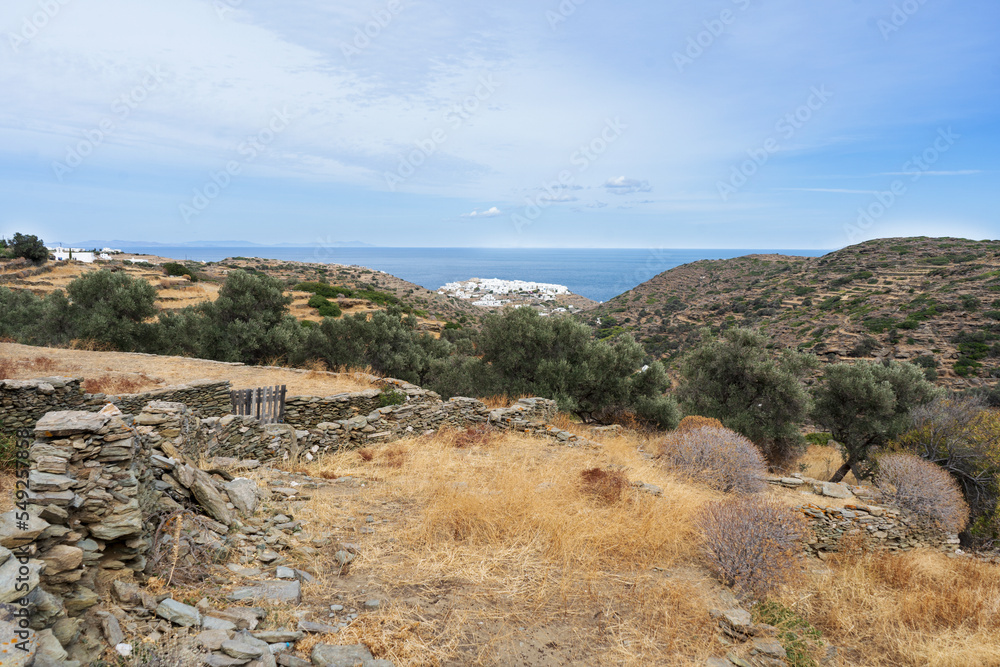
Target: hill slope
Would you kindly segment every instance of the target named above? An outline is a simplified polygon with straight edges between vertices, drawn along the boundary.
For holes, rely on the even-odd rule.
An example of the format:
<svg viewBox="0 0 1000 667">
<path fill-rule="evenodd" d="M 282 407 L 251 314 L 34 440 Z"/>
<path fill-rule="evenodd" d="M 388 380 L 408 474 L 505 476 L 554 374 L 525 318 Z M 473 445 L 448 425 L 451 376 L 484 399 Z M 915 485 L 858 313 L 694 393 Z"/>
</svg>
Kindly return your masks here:
<svg viewBox="0 0 1000 667">
<path fill-rule="evenodd" d="M 701 327 L 759 326 L 780 345 L 812 352 L 831 362 L 851 358 L 892 358 L 920 363 L 945 386 L 964 386 L 993 383 L 1000 374 L 1000 293 L 1000 241 L 973 241 L 964 239 L 915 237 L 875 240 L 856 245 L 816 258 L 776 255 L 753 255 L 727 260 L 703 260 L 671 269 L 584 314 L 605 335 L 630 330 L 654 357 L 672 359 L 696 342 Z"/>
</svg>

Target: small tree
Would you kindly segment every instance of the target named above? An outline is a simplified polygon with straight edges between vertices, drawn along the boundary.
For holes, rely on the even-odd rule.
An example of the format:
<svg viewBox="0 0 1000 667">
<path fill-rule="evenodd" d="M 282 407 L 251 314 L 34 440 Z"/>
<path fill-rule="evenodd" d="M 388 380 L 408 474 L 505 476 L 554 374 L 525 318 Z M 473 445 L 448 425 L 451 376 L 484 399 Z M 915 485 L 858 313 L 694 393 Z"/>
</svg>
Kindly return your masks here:
<svg viewBox="0 0 1000 667">
<path fill-rule="evenodd" d="M 969 509 L 954 479 L 943 469 L 917 456 L 906 453 L 890 453 L 877 457 L 877 472 L 875 480 L 883 501 L 897 505 L 929 520 L 950 532 L 957 533 L 966 526 L 969 516 Z"/>
<path fill-rule="evenodd" d="M 734 328 L 726 331 L 721 338 L 704 331 L 701 344 L 683 359 L 680 370 L 681 382 L 678 394 L 683 412 L 718 419 L 728 428 L 743 434 L 759 446 L 772 466 L 784 465 L 800 452 L 804 442 L 798 428 L 808 413 L 808 396 L 802 384 L 802 378 L 814 362 L 810 357 L 794 352 L 774 353 L 768 349 L 769 339 L 756 330 Z"/>
<path fill-rule="evenodd" d="M 830 364 L 813 392 L 814 401 L 813 419 L 828 430 L 843 449 L 845 462 L 830 480 L 838 483 L 851 470 L 859 480 L 866 479 L 871 473 L 866 467 L 870 454 L 875 448 L 883 446 L 906 431 L 911 410 L 929 401 L 938 393 L 936 387 L 926 380 L 921 369 L 909 363 L 891 362 L 886 363 L 862 361 L 854 364 Z"/>
<path fill-rule="evenodd" d="M 23 258 L 36 263 L 43 263 L 48 259 L 49 253 L 42 240 L 34 235 L 24 235 L 16 232 L 8 243 L 12 256 L 16 258 Z"/>
</svg>

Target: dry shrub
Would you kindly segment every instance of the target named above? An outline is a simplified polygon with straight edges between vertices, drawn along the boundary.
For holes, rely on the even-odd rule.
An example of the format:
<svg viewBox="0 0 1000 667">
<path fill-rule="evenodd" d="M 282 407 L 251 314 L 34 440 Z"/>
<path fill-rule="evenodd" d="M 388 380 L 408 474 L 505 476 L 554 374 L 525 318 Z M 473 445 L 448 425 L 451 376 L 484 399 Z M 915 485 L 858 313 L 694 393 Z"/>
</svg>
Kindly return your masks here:
<svg viewBox="0 0 1000 667">
<path fill-rule="evenodd" d="M 0 380 L 9 378 L 13 379 L 17 371 L 17 364 L 13 359 L 7 358 L 0 358 Z"/>
<path fill-rule="evenodd" d="M 732 586 L 741 596 L 762 599 L 793 579 L 800 569 L 801 548 L 799 543 L 805 533 L 805 525 L 800 516 L 785 505 L 773 499 L 759 496 L 740 496 L 708 504 L 699 515 L 697 521 L 710 564 L 725 583 Z"/>
<path fill-rule="evenodd" d="M 464 430 L 459 432 L 454 439 L 454 446 L 457 448 L 466 448 L 486 446 L 493 441 L 497 430 L 485 424 L 481 424 L 473 427 L 469 427 Z"/>
<path fill-rule="evenodd" d="M 48 357 L 42 356 L 37 356 L 30 362 L 32 367 L 36 370 L 45 371 L 51 371 L 56 369 L 59 365 L 56 361 Z"/>
<path fill-rule="evenodd" d="M 357 453 L 364 462 L 371 462 L 374 458 L 374 453 L 371 449 L 367 448 L 357 450 Z"/>
<path fill-rule="evenodd" d="M 409 457 L 409 450 L 399 445 L 396 445 L 383 449 L 380 464 L 386 467 L 393 468 L 401 468 Z"/>
<path fill-rule="evenodd" d="M 621 470 L 613 469 L 591 468 L 581 472 L 581 491 L 586 495 L 607 504 L 615 503 L 621 500 L 625 492 L 629 487 L 629 480 Z"/>
<path fill-rule="evenodd" d="M 950 532 L 957 533 L 965 527 L 968 521 L 969 509 L 955 480 L 938 466 L 912 454 L 894 453 L 878 457 L 878 471 L 875 481 L 883 502 L 894 504 L 927 519 Z"/>
<path fill-rule="evenodd" d="M 717 428 L 724 428 L 723 424 L 718 419 L 694 415 L 690 415 L 682 418 L 674 432 L 681 433 L 706 427 Z"/>
<path fill-rule="evenodd" d="M 118 350 L 112 344 L 91 339 L 74 339 L 69 342 L 69 349 L 84 351 L 101 352 L 114 352 Z"/>
<path fill-rule="evenodd" d="M 684 432 L 674 431 L 660 441 L 660 455 L 667 463 L 685 474 L 706 482 L 715 488 L 727 492 L 753 493 L 761 491 L 765 486 L 763 478 L 766 473 L 766 462 L 760 451 L 749 439 L 729 429 L 712 427 L 703 427 Z"/>
<path fill-rule="evenodd" d="M 879 667 L 913 666 L 958 667 L 996 667 L 1000 653 L 1000 568 L 969 558 L 951 558 L 937 551 L 890 552 L 875 550 L 869 552 L 837 553 L 830 557 L 831 572 L 815 579 L 814 587 L 795 593 L 797 610 L 822 632 L 825 639 L 837 646 L 848 663 Z"/>
</svg>

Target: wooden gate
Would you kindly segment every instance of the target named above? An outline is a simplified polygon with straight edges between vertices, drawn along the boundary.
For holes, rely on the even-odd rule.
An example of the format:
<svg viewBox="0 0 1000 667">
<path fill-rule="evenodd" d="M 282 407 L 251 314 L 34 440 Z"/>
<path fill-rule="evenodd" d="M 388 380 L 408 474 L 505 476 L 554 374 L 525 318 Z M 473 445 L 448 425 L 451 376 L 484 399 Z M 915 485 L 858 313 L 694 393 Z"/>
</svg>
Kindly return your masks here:
<svg viewBox="0 0 1000 667">
<path fill-rule="evenodd" d="M 263 424 L 283 422 L 285 403 L 286 385 L 269 387 L 260 387 L 251 389 L 231 390 L 232 413 L 238 415 L 246 415 L 255 417 Z"/>
</svg>

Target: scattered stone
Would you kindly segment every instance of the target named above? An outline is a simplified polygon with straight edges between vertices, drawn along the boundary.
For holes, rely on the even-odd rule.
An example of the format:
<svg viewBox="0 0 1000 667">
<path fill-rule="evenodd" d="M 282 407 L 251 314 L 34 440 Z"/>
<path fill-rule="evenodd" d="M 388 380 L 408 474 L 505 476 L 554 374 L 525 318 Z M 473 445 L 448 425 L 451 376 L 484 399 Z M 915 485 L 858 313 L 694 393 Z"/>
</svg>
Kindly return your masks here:
<svg viewBox="0 0 1000 667">
<path fill-rule="evenodd" d="M 205 629 L 195 637 L 196 644 L 208 650 L 220 650 L 224 642 L 230 639 L 231 632 L 224 629 Z M 206 621 L 209 619 L 206 616 Z"/>
<path fill-rule="evenodd" d="M 252 516 L 256 508 L 259 501 L 259 492 L 257 484 L 252 480 L 240 477 L 226 483 L 223 487 L 232 503 L 239 512 L 245 516 Z"/>
<path fill-rule="evenodd" d="M 298 625 L 298 629 L 304 632 L 319 634 L 333 634 L 339 632 L 339 628 L 338 627 L 322 623 L 302 620 L 299 620 Z"/>
<path fill-rule="evenodd" d="M 288 642 L 292 642 L 296 641 L 304 636 L 303 631 L 299 630 L 279 629 L 277 630 L 268 630 L 252 632 L 252 636 L 269 644 Z"/>
<path fill-rule="evenodd" d="M 159 603 L 155 611 L 156 615 L 178 625 L 186 627 L 196 627 L 200 626 L 202 621 L 200 612 L 196 608 L 177 601 L 171 598 L 167 598 Z"/>
<path fill-rule="evenodd" d="M 264 581 L 252 586 L 240 588 L 231 593 L 228 597 L 231 601 L 254 600 L 265 600 L 278 603 L 287 602 L 297 603 L 301 602 L 301 583 L 297 580 L 291 581 Z"/>
<path fill-rule="evenodd" d="M 261 657 L 265 651 L 258 646 L 254 646 L 238 639 L 225 640 L 221 645 L 221 650 L 228 655 L 237 659 L 250 660 Z"/>
</svg>

